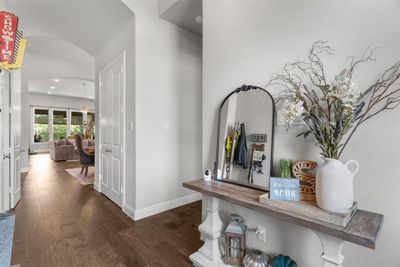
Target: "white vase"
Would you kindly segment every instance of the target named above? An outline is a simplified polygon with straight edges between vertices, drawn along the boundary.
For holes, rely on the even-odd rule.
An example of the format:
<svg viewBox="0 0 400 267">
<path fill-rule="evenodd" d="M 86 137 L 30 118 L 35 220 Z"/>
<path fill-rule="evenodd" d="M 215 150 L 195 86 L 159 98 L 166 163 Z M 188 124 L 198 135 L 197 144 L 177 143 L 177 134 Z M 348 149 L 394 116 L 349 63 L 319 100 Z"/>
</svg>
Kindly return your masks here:
<svg viewBox="0 0 400 267">
<path fill-rule="evenodd" d="M 353 205 L 354 200 L 353 181 L 354 175 L 359 171 L 359 163 L 354 160 L 349 160 L 344 164 L 339 160 L 328 158 L 324 158 L 325 162 L 317 171 L 316 182 L 316 198 L 318 207 L 331 212 L 340 213 L 348 213 Z M 352 172 L 349 168 L 350 163 L 356 166 Z"/>
</svg>

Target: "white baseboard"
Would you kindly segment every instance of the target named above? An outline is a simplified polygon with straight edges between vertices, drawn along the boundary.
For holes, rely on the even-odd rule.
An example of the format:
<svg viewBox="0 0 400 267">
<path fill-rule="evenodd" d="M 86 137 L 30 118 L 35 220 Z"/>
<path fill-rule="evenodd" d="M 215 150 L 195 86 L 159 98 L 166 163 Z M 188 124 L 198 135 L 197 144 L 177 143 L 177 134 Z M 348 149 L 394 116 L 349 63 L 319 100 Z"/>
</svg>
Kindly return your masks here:
<svg viewBox="0 0 400 267">
<path fill-rule="evenodd" d="M 37 149 L 30 151 L 35 154 L 36 153 L 48 153 L 51 151 L 48 149 Z"/>
<path fill-rule="evenodd" d="M 96 191 L 99 192 L 100 192 L 100 189 L 98 183 L 94 182 L 93 186 Z"/>
<path fill-rule="evenodd" d="M 134 210 L 134 214 L 133 219 L 136 221 L 156 214 L 184 205 L 197 201 L 201 200 L 202 198 L 202 194 L 198 193 L 194 193 L 186 196 L 181 197 L 171 200 L 143 208 Z"/>
<path fill-rule="evenodd" d="M 133 219 L 134 219 L 135 209 L 128 204 L 124 203 L 126 204 L 123 204 L 122 211 L 128 216 Z"/>
</svg>

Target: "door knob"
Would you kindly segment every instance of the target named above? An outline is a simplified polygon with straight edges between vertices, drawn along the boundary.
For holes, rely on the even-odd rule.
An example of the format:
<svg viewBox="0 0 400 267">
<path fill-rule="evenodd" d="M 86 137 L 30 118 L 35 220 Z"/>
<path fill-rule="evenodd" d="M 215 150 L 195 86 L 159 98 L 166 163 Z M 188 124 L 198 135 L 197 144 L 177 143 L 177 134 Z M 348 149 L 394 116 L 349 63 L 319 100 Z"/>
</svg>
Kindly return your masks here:
<svg viewBox="0 0 400 267">
<path fill-rule="evenodd" d="M 11 159 L 11 153 L 7 154 L 8 155 L 4 154 L 3 155 L 3 160 L 6 159 Z"/>
</svg>

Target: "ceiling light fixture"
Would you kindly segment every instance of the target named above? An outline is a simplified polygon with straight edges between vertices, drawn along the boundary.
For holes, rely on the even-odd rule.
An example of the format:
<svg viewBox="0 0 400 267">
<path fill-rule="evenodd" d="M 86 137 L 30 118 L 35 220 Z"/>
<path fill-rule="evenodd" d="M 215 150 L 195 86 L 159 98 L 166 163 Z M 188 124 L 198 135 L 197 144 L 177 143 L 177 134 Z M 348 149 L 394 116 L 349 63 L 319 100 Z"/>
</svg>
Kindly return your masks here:
<svg viewBox="0 0 400 267">
<path fill-rule="evenodd" d="M 56 87 L 55 86 L 51 86 L 51 89 L 55 89 Z"/>
<path fill-rule="evenodd" d="M 53 93 L 49 91 L 48 94 L 51 95 Z"/>
<path fill-rule="evenodd" d="M 55 82 L 57 83 L 61 81 L 57 78 L 55 78 L 54 81 Z"/>
</svg>

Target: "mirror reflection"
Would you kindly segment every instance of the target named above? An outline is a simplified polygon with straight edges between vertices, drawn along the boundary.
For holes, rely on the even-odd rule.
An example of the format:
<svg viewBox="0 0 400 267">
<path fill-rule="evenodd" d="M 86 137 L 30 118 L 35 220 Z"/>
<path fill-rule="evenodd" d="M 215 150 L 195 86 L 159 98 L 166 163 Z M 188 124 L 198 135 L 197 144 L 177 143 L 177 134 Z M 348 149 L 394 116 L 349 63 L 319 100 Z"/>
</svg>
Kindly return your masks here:
<svg viewBox="0 0 400 267">
<path fill-rule="evenodd" d="M 219 118 L 218 143 L 217 148 L 216 175 L 218 179 L 244 184 L 264 187 L 268 187 L 269 179 L 271 173 L 272 161 L 274 117 L 275 108 L 273 99 L 269 93 L 261 88 L 253 86 L 242 86 L 230 94 L 223 102 L 220 107 Z"/>
</svg>

